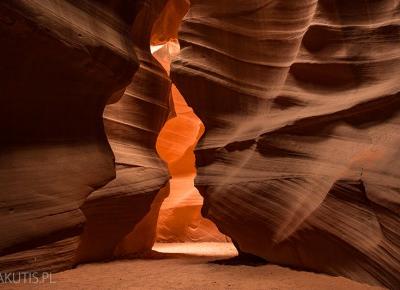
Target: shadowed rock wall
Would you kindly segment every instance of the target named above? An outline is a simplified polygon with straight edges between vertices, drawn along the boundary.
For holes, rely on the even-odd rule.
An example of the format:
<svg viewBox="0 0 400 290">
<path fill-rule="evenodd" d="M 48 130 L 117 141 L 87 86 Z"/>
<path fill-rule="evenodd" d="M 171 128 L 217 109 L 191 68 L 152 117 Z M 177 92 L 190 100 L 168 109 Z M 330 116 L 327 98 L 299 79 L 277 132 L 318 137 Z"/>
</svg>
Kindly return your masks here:
<svg viewBox="0 0 400 290">
<path fill-rule="evenodd" d="M 116 248 L 148 212 L 153 199 L 169 178 L 167 170 L 155 151 L 156 138 L 169 113 L 170 81 L 165 71 L 150 54 L 150 39 L 152 27 L 166 1 L 121 1 L 103 1 L 9 1 L 1 4 L 1 33 L 3 56 L 1 69 L 2 95 L 5 105 L 1 108 L 2 128 L 1 182 L 3 211 L 1 248 L 0 269 L 7 271 L 34 270 L 59 270 L 80 262 L 111 258 Z M 155 237 L 139 235 L 136 239 L 137 246 L 128 250 L 134 252 L 150 248 Z M 105 131 L 115 154 L 116 179 L 98 190 L 115 176 L 114 159 L 104 132 L 102 116 L 105 103 L 115 103 L 107 107 L 104 114 Z M 139 67 L 133 79 L 133 72 Z"/>
<path fill-rule="evenodd" d="M 134 9 L 136 16 L 130 30 L 130 34 L 140 65 L 133 79 L 119 101 L 106 107 L 104 114 L 104 120 L 105 130 L 115 156 L 116 170 L 116 179 L 100 189 L 92 193 L 82 207 L 83 212 L 88 219 L 79 249 L 79 261 L 88 261 L 109 259 L 115 255 L 130 255 L 151 249 L 155 238 L 155 229 L 160 205 L 165 195 L 165 190 L 159 193 L 160 189 L 167 183 L 169 176 L 166 166 L 157 154 L 155 147 L 157 137 L 166 120 L 169 113 L 169 103 L 171 83 L 167 74 L 160 64 L 152 57 L 150 50 L 150 42 L 152 27 L 165 5 L 166 0 L 152 1 L 135 1 Z M 146 215 L 149 215 L 144 227 L 134 228 L 137 224 L 143 220 Z"/>
<path fill-rule="evenodd" d="M 360 1 L 296 0 L 194 0 L 181 28 L 180 42 L 183 49 L 173 64 L 171 75 L 179 90 L 207 128 L 196 150 L 197 172 L 196 185 L 205 199 L 203 214 L 214 221 L 222 232 L 232 237 L 240 251 L 260 256 L 272 262 L 298 268 L 344 276 L 360 281 L 395 288 L 400 282 L 400 239 L 399 235 L 400 187 L 400 100 L 400 4 L 398 0 Z M 0 3 L 0 97 L 2 101 L 0 108 L 0 271 L 57 270 L 66 269 L 81 261 L 91 261 L 132 254 L 149 249 L 154 242 L 156 222 L 160 205 L 168 189 L 159 190 L 169 180 L 166 166 L 156 155 L 155 142 L 169 112 L 171 84 L 166 72 L 150 53 L 150 39 L 159 44 L 176 35 L 167 26 L 178 27 L 165 13 L 183 14 L 187 1 L 138 1 L 63 1 L 32 0 L 28 1 L 4 1 Z M 152 31 L 155 21 L 163 29 Z M 107 137 L 115 154 L 115 163 Z"/>
<path fill-rule="evenodd" d="M 70 267 L 74 262 L 76 251 L 85 220 L 80 207 L 91 192 L 109 182 L 115 176 L 113 155 L 104 133 L 102 115 L 105 104 L 110 97 L 116 97 L 129 84 L 138 64 L 128 33 L 129 24 L 106 6 L 97 6 L 90 2 L 81 1 L 81 7 L 72 1 L 1 1 L 0 6 L 0 39 L 1 43 L 0 78 L 0 129 L 1 133 L 0 152 L 0 271 L 35 270 L 58 270 Z"/>
<path fill-rule="evenodd" d="M 308 1 L 267 0 L 231 1 L 193 0 L 189 11 L 183 21 L 179 35 L 182 51 L 172 64 L 171 78 L 207 129 L 196 149 L 197 172 L 196 185 L 205 199 L 203 214 L 214 221 L 222 232 L 232 237 L 241 251 L 257 255 L 275 263 L 308 270 L 346 276 L 359 281 L 393 287 L 400 284 L 400 216 L 400 133 L 400 25 L 399 1 L 388 0 L 376 1 Z"/>
</svg>

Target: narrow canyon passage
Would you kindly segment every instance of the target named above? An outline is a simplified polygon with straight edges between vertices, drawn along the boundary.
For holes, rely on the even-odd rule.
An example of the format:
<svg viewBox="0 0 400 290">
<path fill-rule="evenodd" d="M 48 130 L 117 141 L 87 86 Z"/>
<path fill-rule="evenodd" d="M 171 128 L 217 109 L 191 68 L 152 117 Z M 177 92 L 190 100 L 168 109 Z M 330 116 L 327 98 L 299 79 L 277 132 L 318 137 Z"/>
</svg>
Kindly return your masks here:
<svg viewBox="0 0 400 290">
<path fill-rule="evenodd" d="M 0 3 L 0 289 L 94 289 L 147 289 L 346 290 L 400 290 L 400 0 L 56 0 L 7 0 Z M 36 274 L 48 280 L 25 280 L 25 274 Z"/>
<path fill-rule="evenodd" d="M 199 139 L 204 131 L 204 126 L 201 121 L 187 104 L 177 88 L 172 83 L 171 92 L 171 109 L 169 118 L 159 134 L 156 146 L 157 151 L 162 159 L 167 163 L 171 178 L 167 186 L 169 190 L 169 195 L 163 202 L 159 213 L 156 240 L 160 242 L 228 242 L 229 238 L 219 232 L 217 228 L 211 221 L 206 219 L 201 216 L 201 208 L 203 203 L 203 199 L 197 190 L 194 185 L 194 179 L 196 174 L 194 149 Z M 169 74 L 171 59 L 179 54 L 180 48 L 177 39 L 172 39 L 163 44 L 151 46 L 151 50 L 153 55 L 162 65 Z"/>
</svg>

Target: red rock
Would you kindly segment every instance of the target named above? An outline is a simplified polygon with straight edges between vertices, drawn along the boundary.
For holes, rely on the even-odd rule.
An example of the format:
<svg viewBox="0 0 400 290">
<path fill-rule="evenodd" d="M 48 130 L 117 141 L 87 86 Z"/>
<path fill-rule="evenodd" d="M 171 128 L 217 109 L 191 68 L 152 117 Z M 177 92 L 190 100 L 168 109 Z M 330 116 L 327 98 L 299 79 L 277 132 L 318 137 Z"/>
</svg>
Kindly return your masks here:
<svg viewBox="0 0 400 290">
<path fill-rule="evenodd" d="M 193 112 L 177 89 L 173 84 L 171 90 L 172 103 L 170 117 L 163 127 L 159 134 L 156 146 L 158 152 L 161 158 L 167 163 L 171 178 L 167 189 L 169 192 L 168 196 L 157 211 L 159 211 L 157 227 L 157 236 L 156 240 L 162 242 L 216 242 L 227 241 L 229 238 L 219 232 L 215 225 L 209 220 L 201 217 L 201 208 L 203 203 L 203 199 L 194 185 L 194 178 L 196 174 L 195 161 L 195 157 L 193 151 L 200 137 L 204 131 L 204 127 L 201 121 Z M 172 39 L 162 45 L 152 47 L 154 57 L 160 62 L 168 73 L 170 72 L 170 62 L 180 51 L 179 44 L 176 39 Z M 156 23 L 153 28 L 153 32 L 159 30 Z M 167 18 L 166 13 L 162 13 L 160 17 Z M 177 14 L 171 14 L 168 18 L 174 18 Z M 161 23 L 168 23 L 172 21 L 165 20 Z M 163 9 L 169 9 L 170 5 L 168 5 Z M 157 36 L 162 38 L 159 33 Z"/>
<path fill-rule="evenodd" d="M 91 192 L 109 182 L 115 175 L 113 157 L 103 129 L 102 114 L 107 99 L 128 85 L 138 65 L 127 31 L 127 23 L 97 6 L 90 7 L 75 5 L 67 1 L 2 1 L 0 5 L 0 34 L 1 48 L 0 83 L 2 103 L 0 107 L 1 140 L 0 167 L 0 227 L 1 231 L 0 246 L 0 270 L 58 270 L 71 267 L 85 220 L 80 207 Z"/>
<path fill-rule="evenodd" d="M 157 137 L 166 120 L 170 110 L 169 108 L 171 83 L 167 73 L 152 55 L 150 51 L 150 41 L 153 24 L 159 16 L 164 6 L 166 1 L 157 1 L 136 3 L 137 14 L 131 29 L 131 34 L 140 65 L 132 81 L 119 101 L 106 107 L 104 114 L 105 130 L 115 156 L 116 170 L 116 179 L 100 189 L 92 193 L 84 204 L 82 208 L 87 220 L 79 250 L 79 261 L 88 261 L 109 259 L 114 256 L 133 255 L 138 252 L 150 250 L 155 238 L 155 230 L 159 207 L 165 195 L 158 192 L 167 183 L 169 176 L 165 163 L 158 156 L 155 148 Z M 141 222 L 147 226 L 141 231 L 134 227 Z M 146 217 L 147 222 L 141 221 Z"/>
<path fill-rule="evenodd" d="M 215 222 L 222 233 L 231 236 L 241 251 L 260 256 L 274 263 L 314 271 L 345 276 L 359 281 L 394 288 L 400 284 L 400 216 L 400 154 L 399 148 L 400 108 L 399 96 L 400 86 L 400 66 L 399 1 L 228 1 L 194 0 L 183 22 L 180 33 L 181 52 L 172 65 L 172 79 L 189 104 L 205 125 L 205 132 L 196 149 L 197 173 L 195 184 L 205 199 L 203 214 Z"/>
<path fill-rule="evenodd" d="M 0 1 L 0 133 L 0 271 L 60 271 L 82 262 L 137 255 L 150 249 L 156 239 L 167 241 L 200 241 L 231 237 L 242 255 L 248 257 L 259 256 L 270 262 L 295 268 L 346 277 L 362 282 L 396 289 L 400 283 L 400 153 L 399 148 L 400 134 L 400 49 L 399 0 L 361 1 L 295 0 L 193 0 L 179 33 L 182 50 L 172 64 L 171 78 L 176 86 L 172 86 L 168 75 L 170 59 L 157 61 L 150 53 L 150 44 L 159 45 L 178 36 L 177 27 L 189 4 L 186 0 L 133 1 L 118 0 L 58 1 L 41 0 L 21 1 Z M 201 198 L 192 184 L 197 170 L 195 185 L 204 198 L 203 215 L 216 223 L 221 235 L 212 223 L 200 216 Z M 166 164 L 158 157 L 156 146 L 174 178 L 170 182 Z"/>
</svg>

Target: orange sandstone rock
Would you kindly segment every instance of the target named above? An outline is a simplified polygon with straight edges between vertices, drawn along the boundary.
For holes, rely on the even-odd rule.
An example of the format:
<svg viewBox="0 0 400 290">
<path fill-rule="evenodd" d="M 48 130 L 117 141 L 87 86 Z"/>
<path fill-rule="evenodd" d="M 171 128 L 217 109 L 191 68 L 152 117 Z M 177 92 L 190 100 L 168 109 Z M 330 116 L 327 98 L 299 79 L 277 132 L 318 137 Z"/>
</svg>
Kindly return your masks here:
<svg viewBox="0 0 400 290">
<path fill-rule="evenodd" d="M 195 184 L 204 198 L 203 214 L 214 221 L 220 230 L 234 240 L 240 251 L 256 255 L 275 263 L 308 270 L 344 276 L 363 282 L 397 288 L 400 283 L 400 199 L 400 158 L 399 143 L 400 121 L 400 57 L 399 0 L 369 1 L 344 1 L 308 0 L 304 1 L 270 0 L 231 1 L 193 0 L 179 32 L 181 51 L 172 64 L 171 78 L 196 114 L 202 121 L 206 129 L 196 148 L 197 175 Z"/>
<path fill-rule="evenodd" d="M 157 240 L 164 242 L 205 241 L 225 241 L 228 239 L 221 234 L 212 222 L 202 217 L 200 212 L 203 200 L 193 183 L 196 172 L 195 165 L 194 148 L 204 131 L 204 126 L 188 105 L 176 87 L 172 85 L 171 93 L 174 111 L 171 113 L 172 117 L 167 121 L 159 135 L 157 143 L 157 150 L 163 160 L 167 162 L 169 171 L 172 178 L 169 185 L 169 195 L 165 200 L 161 207 L 159 217 L 157 233 Z M 179 45 L 176 40 L 172 40 L 161 46 L 155 47 L 154 55 L 169 73 L 171 59 L 179 53 Z"/>
</svg>

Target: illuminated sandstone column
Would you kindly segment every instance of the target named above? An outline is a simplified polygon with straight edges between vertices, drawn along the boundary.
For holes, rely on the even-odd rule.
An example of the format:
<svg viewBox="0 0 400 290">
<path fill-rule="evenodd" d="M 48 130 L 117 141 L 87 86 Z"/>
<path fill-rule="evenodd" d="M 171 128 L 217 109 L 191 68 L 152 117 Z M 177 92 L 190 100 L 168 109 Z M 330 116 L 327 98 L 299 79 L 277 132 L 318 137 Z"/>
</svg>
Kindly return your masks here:
<svg viewBox="0 0 400 290">
<path fill-rule="evenodd" d="M 226 241 L 226 237 L 220 233 L 213 223 L 201 216 L 201 210 L 203 199 L 194 186 L 193 181 L 196 173 L 195 164 L 195 159 L 193 151 L 204 130 L 203 124 L 188 105 L 176 87 L 172 83 L 171 96 L 171 107 L 170 118 L 162 129 L 157 142 L 157 150 L 163 160 L 167 162 L 171 177 L 169 195 L 162 205 L 159 216 L 157 235 L 157 240 L 174 242 L 183 241 Z M 153 28 L 152 37 L 152 50 L 155 57 L 169 74 L 171 61 L 180 51 L 179 44 L 176 38 L 181 19 L 186 14 L 190 3 L 186 0 L 174 0 L 168 2 Z"/>
<path fill-rule="evenodd" d="M 188 105 L 176 87 L 172 84 L 171 94 L 173 105 L 172 117 L 166 123 L 161 131 L 157 141 L 157 150 L 163 160 L 167 162 L 169 171 L 171 176 L 169 191 L 169 195 L 164 201 L 160 210 L 157 231 L 157 240 L 165 242 L 206 241 L 227 241 L 226 237 L 220 233 L 214 224 L 201 216 L 201 208 L 204 200 L 194 186 L 194 179 L 196 174 L 195 161 L 195 157 L 193 151 L 200 137 L 204 131 L 204 126 Z M 175 38 L 163 45 L 153 46 L 153 54 L 156 58 L 164 67 L 169 72 L 171 59 L 179 53 L 179 44 Z"/>
</svg>

